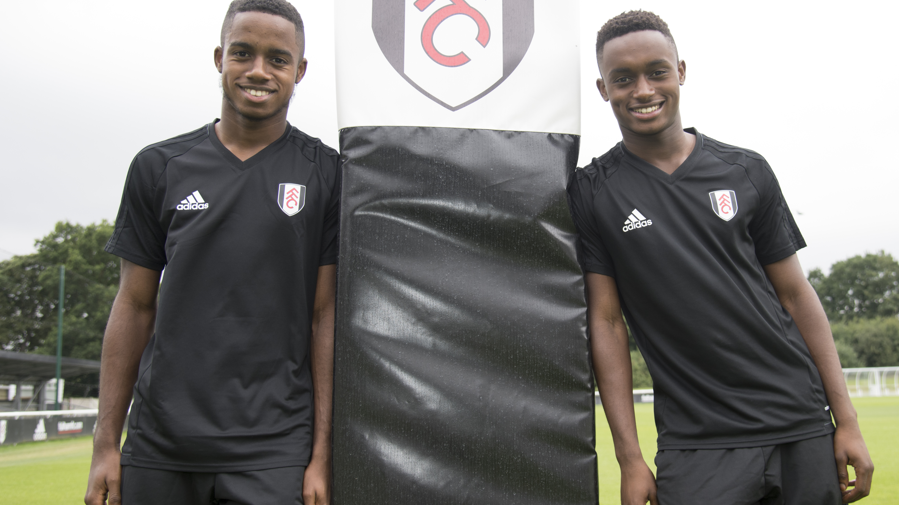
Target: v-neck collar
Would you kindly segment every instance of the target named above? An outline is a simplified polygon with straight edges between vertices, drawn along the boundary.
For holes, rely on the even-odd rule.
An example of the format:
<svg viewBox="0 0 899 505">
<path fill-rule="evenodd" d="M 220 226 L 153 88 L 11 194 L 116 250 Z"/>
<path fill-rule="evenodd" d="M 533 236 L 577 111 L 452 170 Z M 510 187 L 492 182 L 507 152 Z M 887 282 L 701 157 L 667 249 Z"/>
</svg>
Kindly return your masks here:
<svg viewBox="0 0 899 505">
<path fill-rule="evenodd" d="M 684 131 L 694 135 L 696 139 L 692 152 L 684 161 L 673 173 L 669 174 L 657 167 L 640 158 L 627 149 L 623 141 L 620 144 L 625 159 L 629 165 L 639 170 L 647 175 L 654 177 L 668 183 L 672 184 L 685 177 L 696 165 L 702 150 L 703 137 L 694 127 L 684 129 Z"/>
<path fill-rule="evenodd" d="M 276 140 L 251 157 L 244 161 L 241 160 L 225 147 L 218 138 L 215 129 L 215 124 L 221 120 L 216 119 L 208 125 L 208 133 L 211 143 L 220 153 L 227 162 L 236 169 L 242 171 L 250 169 L 268 157 L 270 153 L 278 149 L 288 136 L 292 128 L 288 121 L 284 133 Z"/>
</svg>

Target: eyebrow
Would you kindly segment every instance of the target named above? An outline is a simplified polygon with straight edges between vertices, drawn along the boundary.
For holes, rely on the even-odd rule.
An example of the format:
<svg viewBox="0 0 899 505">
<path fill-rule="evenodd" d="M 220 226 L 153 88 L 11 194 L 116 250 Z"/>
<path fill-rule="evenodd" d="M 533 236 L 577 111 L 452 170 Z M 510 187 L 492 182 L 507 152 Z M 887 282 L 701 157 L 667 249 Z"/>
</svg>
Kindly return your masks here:
<svg viewBox="0 0 899 505">
<path fill-rule="evenodd" d="M 293 58 L 293 54 L 288 50 L 276 48 L 272 48 L 267 51 L 268 53 L 278 55 L 287 56 Z M 236 41 L 230 43 L 228 47 L 233 47 L 235 46 L 251 50 L 256 48 L 253 45 L 245 42 Z"/>
<path fill-rule="evenodd" d="M 647 66 L 657 66 L 663 64 L 668 64 L 669 62 L 668 60 L 664 59 L 657 59 L 648 63 Z"/>
<path fill-rule="evenodd" d="M 652 67 L 659 66 L 665 64 L 669 64 L 669 61 L 665 59 L 657 59 L 650 62 L 645 66 Z M 619 67 L 609 71 L 609 74 L 618 73 L 624 73 L 633 72 L 633 69 L 629 67 Z"/>
</svg>

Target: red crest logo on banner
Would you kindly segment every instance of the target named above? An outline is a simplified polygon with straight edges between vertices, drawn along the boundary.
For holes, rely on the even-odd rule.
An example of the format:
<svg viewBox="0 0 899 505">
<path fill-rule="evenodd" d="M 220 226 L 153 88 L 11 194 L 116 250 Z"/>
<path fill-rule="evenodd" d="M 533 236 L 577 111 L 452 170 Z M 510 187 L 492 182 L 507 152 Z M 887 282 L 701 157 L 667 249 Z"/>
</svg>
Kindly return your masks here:
<svg viewBox="0 0 899 505">
<path fill-rule="evenodd" d="M 416 89 L 434 101 L 452 111 L 458 110 L 482 98 L 502 83 L 517 67 L 527 52 L 534 35 L 534 0 L 372 0 L 372 29 L 380 49 L 393 68 Z"/>
<path fill-rule="evenodd" d="M 718 190 L 709 193 L 713 210 L 719 218 L 725 221 L 730 221 L 736 214 L 738 210 L 738 206 L 735 192 L 731 190 Z"/>
</svg>

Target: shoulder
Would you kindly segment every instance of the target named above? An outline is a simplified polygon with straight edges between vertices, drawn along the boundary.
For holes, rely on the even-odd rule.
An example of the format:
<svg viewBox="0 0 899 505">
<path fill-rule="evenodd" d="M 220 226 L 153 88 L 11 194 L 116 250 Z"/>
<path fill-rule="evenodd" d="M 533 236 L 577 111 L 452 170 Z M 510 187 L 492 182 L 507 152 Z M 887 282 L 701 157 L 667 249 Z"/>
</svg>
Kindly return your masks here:
<svg viewBox="0 0 899 505">
<path fill-rule="evenodd" d="M 703 150 L 726 163 L 734 165 L 740 165 L 749 168 L 753 168 L 763 166 L 767 166 L 767 162 L 762 155 L 752 150 L 724 143 L 710 137 L 702 134 Z"/>
<path fill-rule="evenodd" d="M 336 167 L 339 161 L 340 156 L 338 151 L 325 144 L 319 139 L 311 136 L 291 125 L 291 131 L 288 140 L 289 143 L 301 151 L 304 157 L 311 162 L 323 167 L 326 165 Z"/>
<path fill-rule="evenodd" d="M 193 131 L 159 142 L 150 145 L 144 148 L 135 155 L 129 171 L 128 184 L 137 183 L 145 187 L 156 187 L 166 170 L 170 161 L 188 152 L 195 147 L 208 139 L 210 125 L 206 125 Z"/>
<path fill-rule="evenodd" d="M 593 195 L 599 193 L 610 179 L 614 178 L 619 171 L 624 154 L 620 142 L 601 156 L 593 159 L 591 163 L 581 168 L 576 169 L 569 179 L 569 192 L 582 193 L 586 191 Z"/>
<path fill-rule="evenodd" d="M 208 138 L 210 125 L 204 125 L 204 126 L 190 132 L 179 135 L 163 141 L 152 144 L 142 149 L 135 157 L 136 160 L 149 161 L 161 161 L 166 162 L 171 159 L 185 153 Z"/>
<path fill-rule="evenodd" d="M 765 158 L 760 154 L 752 150 L 727 144 L 703 135 L 703 150 L 729 165 L 741 167 L 752 184 L 761 192 L 764 188 L 769 187 L 776 177 L 772 169 Z"/>
</svg>

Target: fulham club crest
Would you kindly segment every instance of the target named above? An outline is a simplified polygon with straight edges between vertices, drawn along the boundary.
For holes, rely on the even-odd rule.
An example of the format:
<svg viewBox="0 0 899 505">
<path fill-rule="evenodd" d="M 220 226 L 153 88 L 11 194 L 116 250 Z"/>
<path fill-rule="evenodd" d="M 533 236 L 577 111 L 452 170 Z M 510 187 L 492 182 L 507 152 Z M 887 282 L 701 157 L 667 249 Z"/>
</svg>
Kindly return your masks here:
<svg viewBox="0 0 899 505">
<path fill-rule="evenodd" d="M 444 107 L 452 111 L 458 110 L 482 98 L 502 83 L 517 67 L 528 50 L 534 35 L 534 0 L 372 0 L 372 29 L 380 49 L 393 68 L 417 90 Z"/>
<path fill-rule="evenodd" d="M 709 194 L 711 201 L 712 208 L 718 217 L 725 221 L 730 221 L 736 214 L 738 210 L 738 206 L 735 192 L 731 190 L 721 190 L 710 192 Z"/>
<path fill-rule="evenodd" d="M 290 183 L 281 183 L 279 186 L 277 201 L 279 208 L 288 216 L 293 216 L 302 210 L 305 204 L 306 187 L 302 185 Z"/>
</svg>

